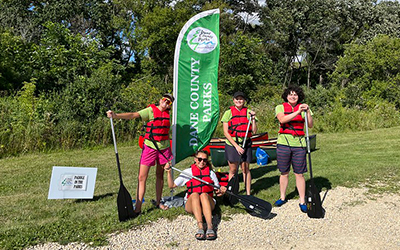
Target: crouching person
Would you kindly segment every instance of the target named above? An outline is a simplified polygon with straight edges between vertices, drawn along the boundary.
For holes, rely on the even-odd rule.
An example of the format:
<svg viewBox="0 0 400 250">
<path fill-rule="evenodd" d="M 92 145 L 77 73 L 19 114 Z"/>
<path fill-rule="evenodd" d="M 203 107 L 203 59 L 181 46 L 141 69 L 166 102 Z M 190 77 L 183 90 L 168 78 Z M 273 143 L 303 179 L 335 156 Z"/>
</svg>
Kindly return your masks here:
<svg viewBox="0 0 400 250">
<path fill-rule="evenodd" d="M 221 188 L 215 191 L 218 196 L 219 196 L 225 193 L 227 187 L 220 187 L 217 177 L 210 164 L 208 158 L 208 151 L 198 151 L 194 157 L 194 164 L 192 164 L 190 168 L 185 169 L 175 180 L 173 180 L 171 168 L 170 167 L 165 169 L 168 173 L 168 184 L 170 188 L 174 188 L 178 186 L 187 186 L 187 192 L 184 199 L 185 205 L 185 209 L 188 213 L 193 214 L 197 222 L 198 230 L 195 235 L 196 240 L 215 240 L 217 236 L 214 230 L 212 222 L 212 212 L 216 206 L 216 201 L 213 197 L 214 191 L 214 187 L 206 184 L 191 177 L 196 177 Z M 203 215 L 207 225 L 207 229 L 203 229 Z"/>
</svg>

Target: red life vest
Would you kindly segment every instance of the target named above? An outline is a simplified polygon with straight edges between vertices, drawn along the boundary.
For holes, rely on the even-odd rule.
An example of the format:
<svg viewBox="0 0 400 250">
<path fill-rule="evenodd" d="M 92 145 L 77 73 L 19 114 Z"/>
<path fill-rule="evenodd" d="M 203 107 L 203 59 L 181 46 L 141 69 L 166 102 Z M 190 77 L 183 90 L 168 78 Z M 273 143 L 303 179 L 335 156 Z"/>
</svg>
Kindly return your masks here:
<svg viewBox="0 0 400 250">
<path fill-rule="evenodd" d="M 195 193 L 208 193 L 212 198 L 213 196 L 213 192 L 214 188 L 213 187 L 193 178 L 192 179 L 187 182 L 186 181 L 187 191 L 187 198 L 189 198 L 190 194 Z M 210 168 L 208 165 L 202 169 L 201 169 L 194 164 L 191 165 L 192 175 L 209 183 L 212 184 L 214 183 L 211 178 L 210 175 Z"/>
<path fill-rule="evenodd" d="M 304 119 L 300 112 L 300 114 L 294 117 L 290 122 L 286 123 L 281 123 L 280 125 L 280 129 L 278 133 L 283 134 L 291 134 L 294 136 L 303 136 L 305 135 L 304 130 Z M 284 115 L 288 115 L 294 112 L 298 111 L 300 104 L 297 104 L 293 109 L 290 104 L 285 102 L 284 104 L 283 102 L 284 111 Z"/>
<path fill-rule="evenodd" d="M 231 106 L 230 109 L 232 113 L 232 117 L 228 123 L 228 130 L 229 134 L 233 137 L 239 137 L 244 138 L 246 134 L 246 132 L 247 126 L 249 121 L 247 117 L 247 109 L 248 108 L 244 107 L 239 111 L 235 106 Z M 252 135 L 251 130 L 252 132 L 252 125 L 250 122 L 250 125 L 247 137 L 250 138 Z"/>
<path fill-rule="evenodd" d="M 150 105 L 151 109 L 152 108 L 154 116 L 154 119 L 150 121 L 145 125 L 144 126 L 146 130 L 145 139 L 158 141 L 157 142 L 165 140 L 169 140 L 170 118 L 169 112 L 168 110 L 164 111 L 163 112 L 158 109 L 158 107 L 153 104 Z"/>
</svg>

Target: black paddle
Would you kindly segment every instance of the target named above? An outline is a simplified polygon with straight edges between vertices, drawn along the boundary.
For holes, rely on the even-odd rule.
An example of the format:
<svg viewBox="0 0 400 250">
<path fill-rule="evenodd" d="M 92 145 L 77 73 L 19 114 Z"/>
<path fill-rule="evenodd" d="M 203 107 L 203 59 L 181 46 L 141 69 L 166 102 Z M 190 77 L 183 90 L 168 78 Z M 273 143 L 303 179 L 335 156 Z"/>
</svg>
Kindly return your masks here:
<svg viewBox="0 0 400 250">
<path fill-rule="evenodd" d="M 311 157 L 310 146 L 308 128 L 308 120 L 307 113 L 306 111 L 305 118 L 306 136 L 307 148 L 308 158 L 310 173 L 310 178 L 308 186 L 307 185 L 306 197 L 307 213 L 308 217 L 313 218 L 323 218 L 324 216 L 324 209 L 322 208 L 322 204 L 320 195 L 319 191 L 315 185 L 313 178 L 312 169 Z"/>
<path fill-rule="evenodd" d="M 117 197 L 117 201 L 118 211 L 119 221 L 125 221 L 131 218 L 137 217 L 133 209 L 133 205 L 131 196 L 123 184 L 122 176 L 121 171 L 118 152 L 117 149 L 115 134 L 114 130 L 113 121 L 111 117 L 110 120 L 114 145 L 119 175 L 120 183 L 120 187 L 119 192 Z"/>
<path fill-rule="evenodd" d="M 239 190 L 239 180 L 238 171 L 240 166 L 242 162 L 243 155 L 241 155 L 240 158 L 239 162 L 237 166 L 235 174 L 232 177 L 229 181 L 227 186 L 227 190 L 235 194 L 237 194 Z M 246 144 L 246 140 L 251 121 L 251 118 L 250 118 L 248 123 L 244 139 L 242 146 L 246 151 L 247 149 Z M 239 200 L 234 196 L 230 196 L 229 199 L 230 204 L 232 205 L 236 204 Z M 246 188 L 246 180 L 244 180 L 245 184 L 245 190 Z"/>
<path fill-rule="evenodd" d="M 249 211 L 251 215 L 265 219 L 268 219 L 271 211 L 272 209 L 272 205 L 268 202 L 254 196 L 248 195 L 239 195 L 227 190 L 226 194 L 233 196 L 245 207 L 245 209 Z M 220 188 L 216 186 L 201 179 L 186 173 L 174 167 L 171 167 L 172 169 L 177 171 L 190 178 L 193 178 L 197 180 L 213 187 L 217 190 Z"/>
</svg>

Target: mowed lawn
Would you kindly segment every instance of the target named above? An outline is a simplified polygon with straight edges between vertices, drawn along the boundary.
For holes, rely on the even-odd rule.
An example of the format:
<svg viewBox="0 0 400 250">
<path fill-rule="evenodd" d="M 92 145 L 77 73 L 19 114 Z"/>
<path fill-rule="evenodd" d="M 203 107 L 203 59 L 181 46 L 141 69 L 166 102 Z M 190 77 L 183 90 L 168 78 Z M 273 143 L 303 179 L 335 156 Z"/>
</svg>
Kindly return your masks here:
<svg viewBox="0 0 400 250">
<path fill-rule="evenodd" d="M 162 217 L 172 219 L 181 214 L 185 213 L 183 207 L 162 211 L 154 208 L 150 201 L 155 198 L 155 170 L 151 169 L 147 185 L 143 214 L 138 218 L 121 223 L 118 219 L 116 198 L 120 186 L 114 149 L 112 145 L 108 147 L 89 150 L 76 150 L 48 153 L 36 153 L 10 158 L 0 159 L 0 249 L 18 249 L 44 242 L 54 241 L 65 244 L 69 242 L 80 241 L 95 245 L 106 244 L 106 238 L 109 233 L 130 229 Z M 317 150 L 311 154 L 315 180 L 318 187 L 323 190 L 330 189 L 338 186 L 355 187 L 364 186 L 371 187 L 371 192 L 400 192 L 400 127 L 386 129 L 349 133 L 317 134 Z M 73 199 L 47 200 L 51 174 L 53 166 L 90 167 L 98 168 L 95 190 L 93 200 L 77 200 Z M 264 167 L 260 167 L 255 164 L 251 164 L 252 180 L 252 194 L 260 198 L 272 203 L 279 197 L 279 172 L 276 167 L 276 162 L 274 161 Z M 136 181 L 139 157 L 141 152 L 136 143 L 122 145 L 118 147 L 124 183 L 134 199 L 136 194 Z M 219 210 L 223 218 L 228 219 L 231 213 L 245 213 L 241 205 L 231 207 L 223 204 L 223 200 L 219 198 Z M 297 198 L 293 174 L 290 177 L 288 199 Z M 181 169 L 188 167 L 193 160 L 189 158 L 175 166 Z M 184 195 L 185 188 L 175 189 L 174 195 Z M 165 182 L 164 196 L 169 196 L 170 192 Z M 227 167 L 217 167 L 216 170 L 227 171 Z M 240 189 L 243 190 L 243 182 Z"/>
</svg>

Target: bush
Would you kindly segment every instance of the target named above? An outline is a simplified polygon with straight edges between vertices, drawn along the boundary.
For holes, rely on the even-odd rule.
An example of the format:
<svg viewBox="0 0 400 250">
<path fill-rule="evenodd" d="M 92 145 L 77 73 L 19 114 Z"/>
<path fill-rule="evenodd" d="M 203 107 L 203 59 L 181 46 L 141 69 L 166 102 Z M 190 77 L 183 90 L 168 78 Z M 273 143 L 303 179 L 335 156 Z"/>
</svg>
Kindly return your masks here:
<svg viewBox="0 0 400 250">
<path fill-rule="evenodd" d="M 324 110 L 320 109 L 314 112 L 314 126 L 313 131 L 318 132 L 344 132 L 370 130 L 380 128 L 386 128 L 396 126 L 400 123 L 400 113 L 393 104 L 383 101 L 376 105 L 374 109 L 362 109 L 343 107 L 340 102 L 337 101 L 328 108 L 328 110 Z"/>
</svg>

